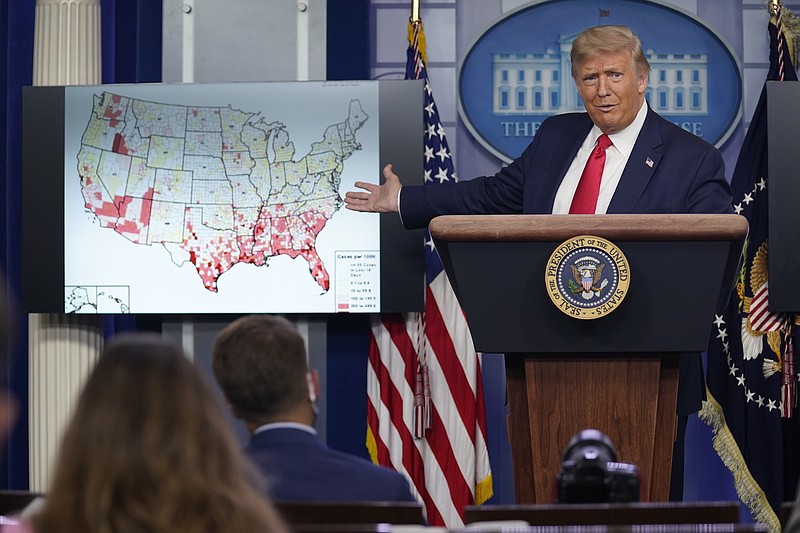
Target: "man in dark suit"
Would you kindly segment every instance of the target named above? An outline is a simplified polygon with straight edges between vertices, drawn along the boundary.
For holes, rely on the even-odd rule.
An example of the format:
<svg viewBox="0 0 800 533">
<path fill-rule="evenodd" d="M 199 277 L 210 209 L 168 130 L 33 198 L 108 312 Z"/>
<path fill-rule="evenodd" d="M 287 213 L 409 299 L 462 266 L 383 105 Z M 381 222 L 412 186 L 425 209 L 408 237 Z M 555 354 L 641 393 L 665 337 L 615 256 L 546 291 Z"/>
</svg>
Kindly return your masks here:
<svg viewBox="0 0 800 533">
<path fill-rule="evenodd" d="M 359 181 L 354 185 L 368 192 L 350 191 L 345 198 L 347 209 L 369 212 L 400 212 L 404 224 L 408 229 L 425 227 L 433 217 L 444 214 L 567 213 L 583 168 L 601 133 L 608 135 L 613 143 L 609 149 L 594 213 L 731 213 L 731 192 L 724 174 L 724 164 L 720 152 L 708 143 L 657 115 L 644 101 L 650 67 L 642 51 L 640 39 L 627 28 L 622 26 L 598 26 L 587 30 L 574 39 L 571 55 L 573 77 L 587 112 L 558 115 L 546 119 L 523 154 L 496 174 L 437 187 L 403 186 L 388 164 L 384 169 L 385 184 L 379 185 Z"/>
<path fill-rule="evenodd" d="M 417 502 L 405 477 L 396 471 L 375 465 L 365 459 L 332 449 L 318 438 L 313 427 L 316 416 L 316 402 L 319 386 L 317 372 L 308 370 L 304 341 L 292 323 L 283 317 L 268 315 L 253 315 L 239 318 L 220 332 L 213 347 L 213 371 L 234 414 L 245 422 L 252 438 L 244 451 L 262 470 L 268 485 L 268 494 L 275 501 L 394 501 Z"/>
<path fill-rule="evenodd" d="M 646 92 L 650 68 L 638 37 L 626 26 L 591 27 L 575 38 L 571 49 L 572 76 L 587 112 L 558 115 L 545 120 L 522 155 L 494 175 L 435 187 L 403 186 L 389 164 L 383 170 L 385 181 L 381 186 L 357 181 L 356 187 L 365 190 L 348 192 L 344 200 L 350 210 L 370 212 L 400 212 L 404 226 L 410 229 L 424 227 L 436 216 L 448 214 L 645 213 L 732 213 L 730 186 L 725 178 L 723 157 L 715 147 L 659 116 L 646 103 Z M 688 414 L 699 410 L 705 393 L 699 353 L 682 357 L 677 414 L 680 418 L 679 439 Z M 601 136 L 607 136 L 611 144 L 605 151 L 605 165 L 590 208 L 575 208 L 572 204 L 583 171 Z M 682 440 L 679 440 L 673 464 L 679 471 L 682 467 Z M 675 485 L 670 497 L 680 499 L 681 487 Z M 674 471 L 673 480 L 683 473 Z"/>
</svg>

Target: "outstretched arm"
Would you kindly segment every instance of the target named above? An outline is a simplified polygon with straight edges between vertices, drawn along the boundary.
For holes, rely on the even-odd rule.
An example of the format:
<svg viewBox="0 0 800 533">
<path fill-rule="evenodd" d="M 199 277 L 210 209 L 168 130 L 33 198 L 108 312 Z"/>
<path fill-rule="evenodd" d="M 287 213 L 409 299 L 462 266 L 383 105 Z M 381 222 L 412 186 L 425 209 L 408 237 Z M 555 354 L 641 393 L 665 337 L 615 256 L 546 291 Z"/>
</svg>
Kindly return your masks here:
<svg viewBox="0 0 800 533">
<path fill-rule="evenodd" d="M 352 191 L 346 192 L 344 200 L 346 208 L 356 211 L 365 212 L 399 212 L 399 207 L 398 202 L 399 192 L 402 186 L 399 177 L 393 173 L 391 164 L 384 166 L 383 173 L 386 182 L 380 185 L 364 182 L 354 182 L 357 188 L 363 189 L 368 192 Z"/>
</svg>

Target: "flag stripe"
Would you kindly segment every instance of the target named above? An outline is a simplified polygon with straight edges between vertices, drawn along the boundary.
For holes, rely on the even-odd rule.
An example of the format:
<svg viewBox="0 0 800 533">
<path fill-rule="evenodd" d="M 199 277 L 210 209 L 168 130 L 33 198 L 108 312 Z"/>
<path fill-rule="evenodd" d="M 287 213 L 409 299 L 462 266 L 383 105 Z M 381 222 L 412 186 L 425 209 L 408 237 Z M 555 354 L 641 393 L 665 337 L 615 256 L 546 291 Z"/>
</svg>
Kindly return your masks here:
<svg viewBox="0 0 800 533">
<path fill-rule="evenodd" d="M 485 458 L 469 461 L 463 460 L 459 462 L 465 479 L 474 480 L 476 485 L 490 477 L 492 473 L 488 467 L 488 454 L 486 446 L 486 425 L 485 410 L 474 406 L 484 406 L 482 380 L 475 380 L 474 390 L 469 380 L 454 386 L 451 382 L 450 387 L 455 397 L 451 401 L 460 405 L 466 404 L 467 417 L 461 412 L 461 423 L 453 426 L 450 431 L 458 431 L 464 445 L 474 445 L 475 454 L 487 453 Z M 440 316 L 454 317 L 448 322 L 443 320 L 441 324 L 448 329 L 452 345 L 458 347 L 457 352 L 474 353 L 474 348 L 471 337 L 467 334 L 460 334 L 452 329 L 467 332 L 466 321 L 446 276 L 443 272 L 430 285 L 429 298 L 437 302 L 438 308 L 442 310 Z M 480 374 L 480 359 L 476 356 L 463 363 L 463 372 L 461 366 L 443 371 L 446 376 L 455 374 L 466 379 L 466 375 Z M 484 497 L 473 490 L 473 497 L 476 503 L 482 503 L 488 496 Z M 464 430 L 467 434 L 463 435 Z"/>
<path fill-rule="evenodd" d="M 750 308 L 749 319 L 752 329 L 756 331 L 777 331 L 781 326 L 782 315 L 778 313 L 769 312 L 768 306 L 769 302 L 768 297 L 768 283 L 764 283 L 757 291 L 753 298 Z"/>
<path fill-rule="evenodd" d="M 435 304 L 426 306 L 426 323 L 431 349 L 438 360 L 444 377 L 451 391 L 455 393 L 453 399 L 464 427 L 468 431 L 470 440 L 474 440 L 475 398 L 472 388 L 465 374 L 465 369 L 460 362 L 451 337 L 446 327 L 438 306 Z M 429 285 L 427 292 L 428 301 L 437 301 Z M 445 275 L 440 273 L 440 277 Z"/>
<path fill-rule="evenodd" d="M 403 334 L 404 328 L 402 320 L 387 320 L 386 316 L 380 325 L 388 335 L 374 335 L 371 344 L 376 349 L 370 351 L 370 365 L 380 385 L 379 397 L 370 397 L 370 405 L 376 412 L 375 421 L 387 419 L 388 423 L 375 426 L 383 429 L 379 434 L 384 446 L 389 452 L 389 459 L 383 463 L 409 475 L 413 487 L 422 500 L 429 522 L 443 520 L 425 485 L 415 483 L 414 473 L 424 471 L 422 458 L 414 443 L 407 423 L 395 423 L 396 419 L 402 421 L 403 396 L 396 385 L 406 383 L 405 370 L 401 368 L 399 373 L 384 366 L 384 359 L 380 355 L 391 351 L 390 361 L 403 361 L 403 353 L 385 346 L 378 348 L 378 343 L 373 339 L 383 337 L 393 344 L 397 340 L 403 346 L 407 345 L 407 335 Z M 391 443 L 401 443 L 400 448 L 393 447 Z M 397 436 L 391 437 L 389 429 Z M 400 416 L 395 415 L 400 410 Z M 398 314 L 393 317 L 399 318 Z"/>
<path fill-rule="evenodd" d="M 486 419 L 479 357 L 474 348 L 464 315 L 442 269 L 441 262 L 430 246 L 426 246 L 426 274 L 425 309 L 421 315 L 387 315 L 373 322 L 370 361 L 368 395 L 372 407 L 368 412 L 368 442 L 373 460 L 406 472 L 425 505 L 429 525 L 453 528 L 463 525 L 463 512 L 466 505 L 483 502 L 492 495 L 492 479 L 486 444 Z M 407 51 L 406 78 L 424 79 L 424 128 L 421 132 L 425 145 L 424 167 L 426 187 L 456 180 L 449 148 L 428 81 L 425 63 L 425 39 L 421 22 L 409 24 L 409 47 Z M 419 376 L 427 376 L 429 395 L 419 394 Z"/>
<path fill-rule="evenodd" d="M 404 427 L 399 429 L 403 446 L 403 469 L 414 474 L 410 477 L 423 479 L 427 482 L 417 487 L 422 495 L 427 509 L 438 509 L 448 502 L 433 502 L 433 498 L 425 486 L 431 486 L 430 473 L 433 469 L 443 470 L 438 485 L 446 485 L 446 493 L 464 495 L 463 487 L 455 486 L 451 473 L 439 465 L 453 464 L 454 458 L 447 453 L 452 451 L 446 439 L 448 435 L 438 439 L 432 437 L 426 440 L 429 450 L 417 450 L 413 445 L 414 441 L 410 433 Z M 402 379 L 398 371 L 393 372 L 394 380 L 401 380 L 412 392 L 414 385 L 414 370 L 418 361 L 408 355 L 415 355 L 410 333 L 407 328 L 407 324 L 400 320 L 398 315 L 392 315 L 391 319 L 382 319 L 383 324 L 398 352 L 392 360 L 404 359 Z M 392 405 L 391 420 L 402 418 L 403 413 L 396 408 L 403 404 L 398 395 L 391 398 L 383 397 L 383 405 Z M 441 422 L 434 408 L 434 427 L 440 426 Z M 408 392 L 406 404 L 412 401 L 413 393 Z M 425 453 L 430 450 L 435 461 L 431 461 Z M 388 389 L 394 389 L 394 382 L 383 386 Z M 412 421 L 406 420 L 405 426 L 411 427 Z M 428 513 L 429 521 L 436 519 Z M 413 321 L 409 321 L 409 327 L 414 327 Z M 425 458 L 421 463 L 419 459 L 420 455 Z M 416 447 L 422 446 L 417 440 Z"/>
</svg>

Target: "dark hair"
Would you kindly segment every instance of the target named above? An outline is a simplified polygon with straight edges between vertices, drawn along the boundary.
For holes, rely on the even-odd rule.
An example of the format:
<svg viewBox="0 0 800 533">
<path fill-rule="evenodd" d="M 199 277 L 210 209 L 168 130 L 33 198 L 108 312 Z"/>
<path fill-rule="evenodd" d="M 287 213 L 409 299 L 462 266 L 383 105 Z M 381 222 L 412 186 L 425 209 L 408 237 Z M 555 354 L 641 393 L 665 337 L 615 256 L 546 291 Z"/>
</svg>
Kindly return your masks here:
<svg viewBox="0 0 800 533">
<path fill-rule="evenodd" d="M 257 485 L 257 477 L 243 457 L 226 423 L 221 406 L 209 384 L 179 348 L 155 334 L 127 333 L 118 336 L 108 343 L 85 385 L 63 439 L 53 481 L 41 513 L 33 520 L 38 533 L 80 531 L 84 533 L 133 531 L 168 532 L 283 531 L 282 522 Z"/>
<path fill-rule="evenodd" d="M 222 330 L 215 341 L 213 349 L 213 372 L 228 400 L 240 417 L 249 422 L 264 423 L 285 412 L 309 397 L 306 376 L 308 369 L 304 340 L 291 322 L 285 318 L 273 315 L 250 315 L 238 319 Z"/>
<path fill-rule="evenodd" d="M 626 52 L 630 53 L 636 67 L 637 75 L 649 74 L 650 66 L 644 54 L 640 38 L 627 26 L 615 25 L 602 25 L 590 28 L 584 31 L 575 38 L 572 44 L 571 55 L 571 70 L 573 78 L 577 79 L 579 67 L 583 62 L 596 56 L 601 53 L 611 53 Z"/>
</svg>

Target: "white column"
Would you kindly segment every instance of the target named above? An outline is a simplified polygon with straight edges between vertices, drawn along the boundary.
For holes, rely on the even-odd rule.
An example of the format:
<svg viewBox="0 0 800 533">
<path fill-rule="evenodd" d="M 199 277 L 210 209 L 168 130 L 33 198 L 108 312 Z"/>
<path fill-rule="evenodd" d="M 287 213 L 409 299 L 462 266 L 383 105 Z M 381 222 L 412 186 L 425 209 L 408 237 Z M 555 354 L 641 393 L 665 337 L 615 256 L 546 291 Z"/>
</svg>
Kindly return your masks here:
<svg viewBox="0 0 800 533">
<path fill-rule="evenodd" d="M 297 25 L 296 23 L 297 35 L 296 45 L 297 77 L 298 81 L 309 81 L 309 29 L 309 0 L 297 2 Z"/>
<path fill-rule="evenodd" d="M 183 14 L 182 21 L 183 36 L 182 41 L 182 83 L 193 83 L 195 74 L 194 67 L 195 23 L 194 0 L 183 0 L 181 10 Z"/>
<path fill-rule="evenodd" d="M 80 389 L 97 360 L 103 344 L 101 325 L 96 315 L 31 314 L 29 318 L 29 428 L 30 491 L 46 492 L 51 478 L 51 473 L 59 447 L 63 430 L 70 417 Z"/>
<path fill-rule="evenodd" d="M 102 318 L 88 315 L 34 314 L 29 316 L 29 417 L 30 491 L 46 492 L 64 427 L 72 412 L 73 405 L 87 376 L 98 359 L 103 343 Z M 36 0 L 33 78 L 33 85 L 77 85 L 101 84 L 101 33 L 100 0 Z"/>
<path fill-rule="evenodd" d="M 73 85 L 84 84 L 88 85 L 101 83 L 101 45 L 100 0 L 37 0 L 35 14 L 34 64 L 33 85 Z"/>
</svg>

